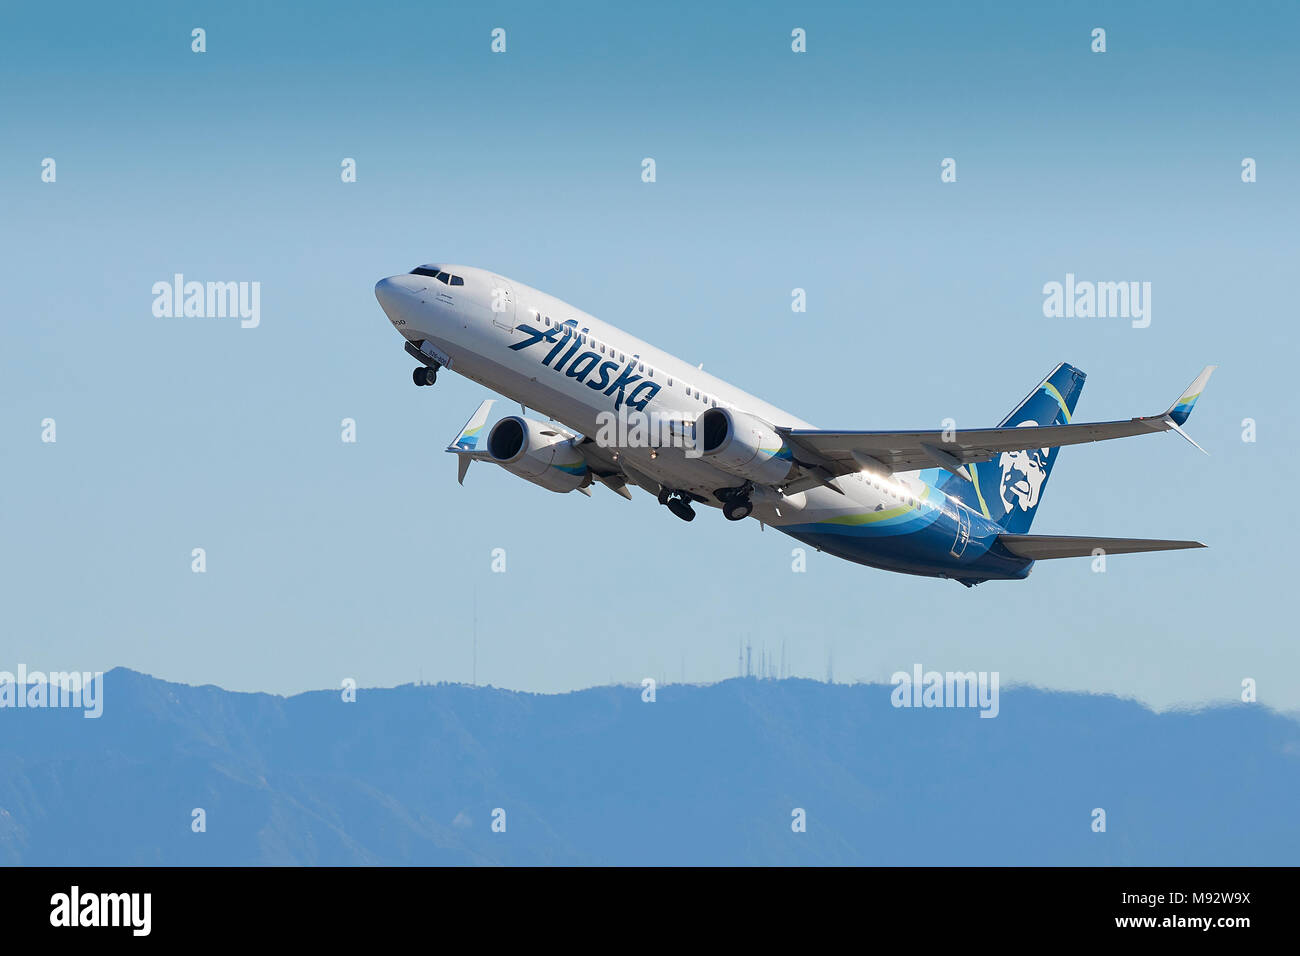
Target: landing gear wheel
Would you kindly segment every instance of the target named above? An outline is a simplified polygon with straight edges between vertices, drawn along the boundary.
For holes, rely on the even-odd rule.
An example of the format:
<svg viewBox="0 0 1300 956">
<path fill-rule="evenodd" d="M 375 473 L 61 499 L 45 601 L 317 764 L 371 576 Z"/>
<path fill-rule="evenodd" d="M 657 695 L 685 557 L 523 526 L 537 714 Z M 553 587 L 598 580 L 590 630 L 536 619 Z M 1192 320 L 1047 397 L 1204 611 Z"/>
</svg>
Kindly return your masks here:
<svg viewBox="0 0 1300 956">
<path fill-rule="evenodd" d="M 417 386 L 428 386 L 433 385 L 436 381 L 437 367 L 422 367 L 415 368 L 412 374 L 413 383 Z"/>
<path fill-rule="evenodd" d="M 658 502 L 662 505 L 668 505 L 671 493 L 669 490 L 661 486 L 657 496 Z"/>
<path fill-rule="evenodd" d="M 672 513 L 682 520 L 688 522 L 694 520 L 695 514 L 689 502 L 678 498 L 673 498 L 667 502 L 667 506 Z"/>
<path fill-rule="evenodd" d="M 735 497 L 724 503 L 723 512 L 726 519 L 732 521 L 739 521 L 750 515 L 753 509 L 753 505 L 749 497 Z"/>
</svg>

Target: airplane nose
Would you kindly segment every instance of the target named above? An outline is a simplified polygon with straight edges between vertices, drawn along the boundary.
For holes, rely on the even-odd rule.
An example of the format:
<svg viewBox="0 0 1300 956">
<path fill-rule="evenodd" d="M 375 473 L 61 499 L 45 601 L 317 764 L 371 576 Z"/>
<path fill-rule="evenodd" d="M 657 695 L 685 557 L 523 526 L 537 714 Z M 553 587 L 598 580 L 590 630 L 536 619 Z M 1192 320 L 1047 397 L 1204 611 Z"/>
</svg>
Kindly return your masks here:
<svg viewBox="0 0 1300 956">
<path fill-rule="evenodd" d="M 416 305 L 420 296 L 427 288 L 426 284 L 420 277 L 401 274 L 381 279 L 375 286 L 375 296 L 385 313 L 394 319 L 402 312 Z"/>
<path fill-rule="evenodd" d="M 387 311 L 395 304 L 402 291 L 393 276 L 379 280 L 375 287 L 375 296 L 380 305 Z"/>
</svg>

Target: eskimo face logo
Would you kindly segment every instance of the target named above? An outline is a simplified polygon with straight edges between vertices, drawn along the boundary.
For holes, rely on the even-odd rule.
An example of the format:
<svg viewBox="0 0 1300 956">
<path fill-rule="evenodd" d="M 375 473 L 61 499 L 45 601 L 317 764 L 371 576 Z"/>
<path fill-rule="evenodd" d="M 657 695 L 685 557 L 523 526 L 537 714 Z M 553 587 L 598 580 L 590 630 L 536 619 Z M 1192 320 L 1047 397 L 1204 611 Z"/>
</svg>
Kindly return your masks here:
<svg viewBox="0 0 1300 956">
<path fill-rule="evenodd" d="M 626 365 L 609 359 L 591 350 L 583 350 L 585 331 L 577 329 L 576 322 L 571 321 L 542 330 L 521 322 L 515 330 L 525 334 L 526 339 L 508 346 L 517 352 L 543 342 L 553 345 L 541 360 L 542 364 L 608 396 L 615 397 L 614 409 L 626 408 L 642 412 L 661 387 L 658 383 L 646 379 L 637 371 L 639 360 L 634 354 Z"/>
<path fill-rule="evenodd" d="M 1009 513 L 1014 510 L 1029 511 L 1036 507 L 1047 475 L 1048 448 L 1035 448 L 1014 452 L 1003 452 L 997 460 L 1001 471 L 999 492 L 1005 511 Z M 1018 423 L 1017 427 L 1035 427 L 1039 424 L 1033 420 Z"/>
</svg>

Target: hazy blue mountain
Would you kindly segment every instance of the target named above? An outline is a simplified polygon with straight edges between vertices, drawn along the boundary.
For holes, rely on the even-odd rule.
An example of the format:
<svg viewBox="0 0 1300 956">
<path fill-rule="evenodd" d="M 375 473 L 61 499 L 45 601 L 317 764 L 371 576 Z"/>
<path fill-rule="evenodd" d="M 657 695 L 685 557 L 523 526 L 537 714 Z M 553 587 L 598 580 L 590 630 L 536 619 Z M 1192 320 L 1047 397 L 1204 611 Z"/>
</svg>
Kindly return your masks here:
<svg viewBox="0 0 1300 956">
<path fill-rule="evenodd" d="M 0 861 L 12 864 L 583 864 L 1106 864 L 1294 864 L 1300 861 L 1300 722 L 1251 704 L 1160 716 L 1129 700 L 1031 690 L 1003 690 L 999 717 L 982 720 L 974 710 L 894 709 L 887 686 L 739 679 L 710 686 L 660 686 L 656 703 L 642 703 L 640 687 L 607 687 L 560 695 L 537 695 L 451 684 L 360 691 L 352 704 L 325 690 L 287 698 L 173 684 L 119 668 L 106 675 L 104 715 L 89 721 L 77 711 L 0 709 Z M 207 833 L 191 833 L 191 810 L 206 809 Z M 1091 832 L 1091 810 L 1106 809 L 1107 833 Z M 807 833 L 791 832 L 791 811 L 806 810 Z M 491 813 L 505 808 L 507 832 L 491 832 Z"/>
</svg>

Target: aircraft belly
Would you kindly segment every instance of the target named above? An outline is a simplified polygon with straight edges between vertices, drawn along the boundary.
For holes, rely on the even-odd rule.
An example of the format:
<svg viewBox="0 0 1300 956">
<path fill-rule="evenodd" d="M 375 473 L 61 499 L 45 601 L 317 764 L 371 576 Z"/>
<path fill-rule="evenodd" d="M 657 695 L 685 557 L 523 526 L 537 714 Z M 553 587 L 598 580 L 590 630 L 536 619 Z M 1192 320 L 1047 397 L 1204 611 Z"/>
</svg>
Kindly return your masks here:
<svg viewBox="0 0 1300 956">
<path fill-rule="evenodd" d="M 934 508 L 900 506 L 886 507 L 886 502 L 850 501 L 833 508 L 826 489 L 809 492 L 809 505 L 802 512 L 772 523 L 777 529 L 834 556 L 868 566 L 913 574 L 971 580 L 1025 578 L 1032 563 L 1013 556 L 997 543 L 997 529 L 989 523 L 960 520 L 956 505 Z"/>
</svg>

